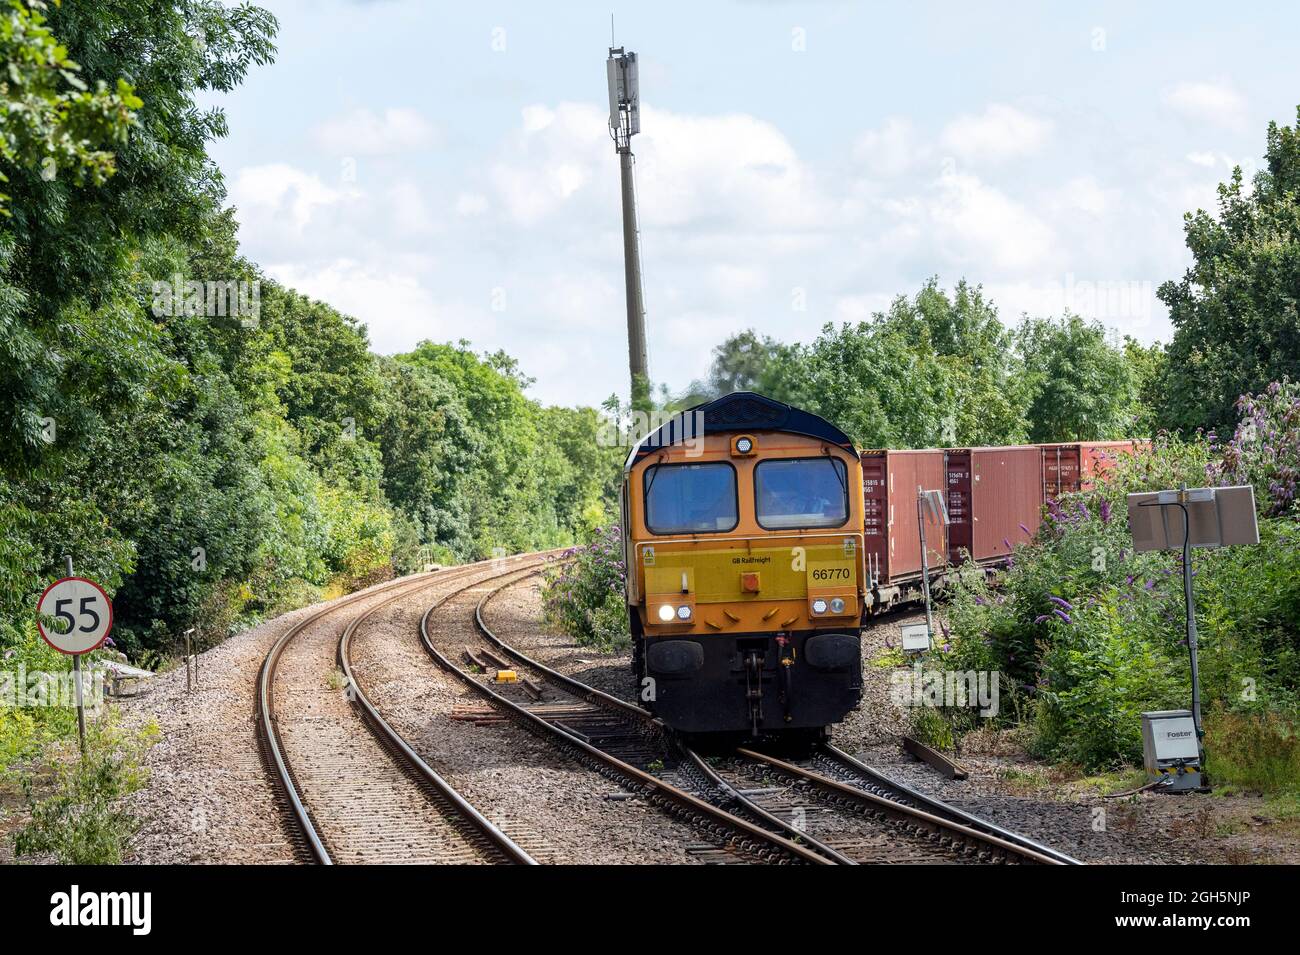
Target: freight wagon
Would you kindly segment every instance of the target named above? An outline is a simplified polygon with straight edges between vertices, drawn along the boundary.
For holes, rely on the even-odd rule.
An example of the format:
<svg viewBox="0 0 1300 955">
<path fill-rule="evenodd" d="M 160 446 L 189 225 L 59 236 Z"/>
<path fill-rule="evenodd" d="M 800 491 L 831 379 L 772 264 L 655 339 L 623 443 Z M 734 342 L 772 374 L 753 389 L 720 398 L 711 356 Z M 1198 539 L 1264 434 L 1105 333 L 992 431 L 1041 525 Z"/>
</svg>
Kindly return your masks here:
<svg viewBox="0 0 1300 955">
<path fill-rule="evenodd" d="M 862 452 L 864 503 L 864 546 L 872 590 L 872 612 L 879 612 L 889 606 L 914 599 L 920 594 L 922 574 L 918 497 L 919 490 L 946 490 L 945 451 L 937 449 L 918 450 L 868 450 Z M 932 576 L 947 567 L 949 555 L 946 528 L 942 523 L 926 517 L 927 564 Z"/>
<path fill-rule="evenodd" d="M 926 516 L 927 565 L 933 579 L 970 558 L 983 565 L 1003 561 L 1017 544 L 1029 540 L 1040 524 L 1043 500 L 1040 449 L 1036 446 L 909 450 L 875 450 L 863 452 L 864 506 L 864 540 L 873 597 L 871 609 L 874 614 L 919 596 L 922 578 L 918 497 L 919 490 L 942 490 L 948 507 L 948 526 Z"/>
<path fill-rule="evenodd" d="M 1054 499 L 1064 494 L 1094 488 L 1096 481 L 1115 465 L 1121 455 L 1132 455 L 1149 446 L 1148 442 L 1128 440 L 1124 441 L 1101 441 L 1066 443 L 1048 443 L 1038 445 L 1042 453 L 1042 480 L 1045 497 Z"/>
</svg>

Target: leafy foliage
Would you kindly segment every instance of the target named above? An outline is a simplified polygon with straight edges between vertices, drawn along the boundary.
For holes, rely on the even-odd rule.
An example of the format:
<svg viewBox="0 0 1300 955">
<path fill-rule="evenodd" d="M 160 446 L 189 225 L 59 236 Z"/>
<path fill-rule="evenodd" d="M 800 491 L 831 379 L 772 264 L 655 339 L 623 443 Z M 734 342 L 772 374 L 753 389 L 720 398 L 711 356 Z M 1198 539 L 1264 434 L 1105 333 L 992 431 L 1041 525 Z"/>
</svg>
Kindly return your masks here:
<svg viewBox="0 0 1300 955">
<path fill-rule="evenodd" d="M 1162 417 L 1168 425 L 1189 432 L 1198 427 L 1223 430 L 1234 423 L 1237 396 L 1261 391 L 1269 382 L 1300 378 L 1300 292 L 1295 281 L 1300 272 L 1300 120 L 1295 128 L 1269 123 L 1264 166 L 1248 187 L 1238 166 L 1228 183 L 1219 185 L 1217 216 L 1203 210 L 1185 215 L 1186 244 L 1195 261 L 1180 281 L 1165 282 L 1157 293 L 1168 308 L 1175 332 L 1169 347 L 1169 372 L 1165 381 Z"/>
<path fill-rule="evenodd" d="M 268 615 L 424 564 L 571 543 L 612 513 L 619 451 L 599 445 L 595 410 L 544 408 L 524 394 L 529 382 L 506 354 L 476 355 L 465 345 L 424 343 L 411 354 L 387 359 L 371 353 L 365 329 L 354 319 L 268 279 L 238 252 L 236 221 L 206 147 L 227 130 L 222 111 L 199 103 L 206 94 L 234 89 L 251 67 L 271 61 L 276 21 L 262 8 L 204 0 L 117 0 L 49 6 L 8 0 L 0 10 L 0 42 L 9 65 L 0 110 L 0 157 L 8 194 L 0 227 L 0 555 L 0 651 L 9 667 L 55 672 L 68 666 L 39 640 L 30 611 L 37 595 L 72 553 L 78 571 L 103 583 L 115 600 L 117 645 L 144 666 L 176 652 L 180 633 L 194 626 L 201 648 Z M 0 757 L 6 765 L 71 731 L 66 709 L 0 707 Z M 161 295 L 175 283 L 236 283 L 258 291 L 252 313 Z"/>
<path fill-rule="evenodd" d="M 1009 567 L 989 582 L 982 573 L 962 573 L 951 593 L 951 640 L 936 665 L 956 669 L 999 670 L 1017 693 L 1032 699 L 1036 746 L 1043 755 L 1096 769 L 1141 759 L 1140 712 L 1188 706 L 1189 669 L 1182 596 L 1181 555 L 1161 552 L 1133 553 L 1123 510 L 1127 492 L 1204 483 L 1205 473 L 1225 475 L 1223 459 L 1210 464 L 1210 443 L 1164 436 L 1147 455 L 1121 460 L 1103 486 L 1053 503 L 1035 540 L 1017 547 Z M 1193 552 L 1203 692 L 1207 705 L 1231 712 L 1295 721 L 1300 707 L 1300 521 L 1281 517 L 1260 519 L 1261 546 Z M 1235 475 L 1260 481 L 1246 458 L 1234 457 Z M 1014 718 L 1016 706 L 1003 709 Z"/>
<path fill-rule="evenodd" d="M 630 640 L 624 590 L 626 576 L 621 530 L 617 525 L 604 529 L 598 529 L 590 544 L 566 552 L 547 568 L 544 576 L 543 605 L 547 619 L 581 644 L 608 651 L 626 647 Z"/>
<path fill-rule="evenodd" d="M 1121 346 L 1110 343 L 1102 326 L 1075 318 L 1026 320 L 1016 331 L 1005 327 L 982 290 L 962 279 L 949 295 L 932 277 L 913 298 L 898 296 L 886 311 L 858 324 L 826 325 L 809 345 L 786 345 L 747 329 L 716 347 L 708 381 L 697 382 L 669 405 L 682 408 L 736 390 L 753 390 L 820 414 L 844 429 L 862 447 L 969 446 L 1147 436 L 1156 430 L 1152 406 L 1163 364 L 1163 350 L 1127 340 Z"/>
<path fill-rule="evenodd" d="M 1211 467 L 1209 474 L 1219 484 L 1254 483 L 1257 498 L 1266 513 L 1276 516 L 1296 510 L 1300 503 L 1300 384 L 1289 382 L 1273 382 L 1261 395 L 1243 395 L 1236 404 L 1242 416 L 1233 436 L 1224 447 L 1222 460 Z"/>
<path fill-rule="evenodd" d="M 1105 328 L 1098 322 L 1089 323 L 1076 316 L 1068 315 L 1060 320 L 1028 320 L 1018 331 L 1020 349 L 1033 395 L 1027 413 L 1032 424 L 1028 432 L 1031 442 L 1063 440 L 1096 440 L 1134 436 L 1132 408 L 1138 398 L 1138 384 L 1125 352 L 1107 343 Z"/>
<path fill-rule="evenodd" d="M 75 744 L 66 745 L 52 760 L 52 793 L 42 794 L 47 785 L 28 776 L 23 782 L 32 818 L 16 835 L 15 848 L 19 856 L 49 855 L 58 863 L 80 865 L 121 864 L 127 845 L 139 822 L 121 800 L 144 785 L 148 774 L 142 763 L 148 750 L 157 739 L 156 727 L 138 731 L 123 728 L 114 718 L 92 721 L 87 727 L 85 756 L 78 756 Z"/>
</svg>

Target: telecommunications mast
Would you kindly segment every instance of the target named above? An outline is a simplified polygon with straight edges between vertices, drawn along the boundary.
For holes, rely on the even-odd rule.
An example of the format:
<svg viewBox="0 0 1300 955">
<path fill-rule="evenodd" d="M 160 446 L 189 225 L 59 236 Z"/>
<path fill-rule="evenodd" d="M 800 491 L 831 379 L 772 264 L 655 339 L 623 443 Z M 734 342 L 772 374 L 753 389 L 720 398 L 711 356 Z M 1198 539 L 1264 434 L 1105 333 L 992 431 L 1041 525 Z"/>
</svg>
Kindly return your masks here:
<svg viewBox="0 0 1300 955">
<path fill-rule="evenodd" d="M 640 132 L 638 67 L 636 54 L 611 46 L 607 63 L 607 72 L 610 110 L 609 129 L 620 159 L 629 359 L 632 407 L 640 409 L 649 403 L 649 383 L 643 294 L 633 168 L 634 158 L 630 148 L 630 137 Z"/>
</svg>

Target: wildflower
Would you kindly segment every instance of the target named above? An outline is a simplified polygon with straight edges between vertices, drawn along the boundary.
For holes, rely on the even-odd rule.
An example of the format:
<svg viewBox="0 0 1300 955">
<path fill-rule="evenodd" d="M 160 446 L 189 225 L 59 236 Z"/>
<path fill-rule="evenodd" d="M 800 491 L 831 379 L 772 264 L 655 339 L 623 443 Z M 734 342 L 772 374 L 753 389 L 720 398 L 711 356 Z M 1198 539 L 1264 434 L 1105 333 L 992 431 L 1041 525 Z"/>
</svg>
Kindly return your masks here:
<svg viewBox="0 0 1300 955">
<path fill-rule="evenodd" d="M 1006 538 L 1003 539 L 1004 546 L 1008 549 L 1012 548 L 1011 542 Z"/>
<path fill-rule="evenodd" d="M 1049 615 L 1040 615 L 1033 620 L 1034 625 L 1040 624 L 1046 621 L 1049 617 Z"/>
<path fill-rule="evenodd" d="M 1073 606 L 1066 600 L 1054 595 L 1050 595 L 1049 600 L 1065 610 L 1072 610 Z"/>
<path fill-rule="evenodd" d="M 1022 531 L 1028 536 L 1032 536 L 1030 530 L 1025 524 L 1021 523 L 1017 526 L 1019 526 Z"/>
<path fill-rule="evenodd" d="M 1068 624 L 1072 624 L 1072 620 L 1067 613 L 1060 609 L 1055 609 L 1051 612 Z"/>
<path fill-rule="evenodd" d="M 1099 510 L 1101 520 L 1105 524 L 1109 523 L 1111 515 L 1111 510 L 1109 501 L 1107 499 L 1103 498 L 1100 503 Z"/>
</svg>

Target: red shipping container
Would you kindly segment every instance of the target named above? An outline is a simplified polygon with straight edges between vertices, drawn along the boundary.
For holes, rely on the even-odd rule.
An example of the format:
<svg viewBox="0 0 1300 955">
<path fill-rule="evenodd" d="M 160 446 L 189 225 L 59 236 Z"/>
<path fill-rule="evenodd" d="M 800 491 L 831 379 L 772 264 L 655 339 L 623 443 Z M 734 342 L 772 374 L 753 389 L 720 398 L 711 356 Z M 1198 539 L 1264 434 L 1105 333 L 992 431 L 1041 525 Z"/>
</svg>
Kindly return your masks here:
<svg viewBox="0 0 1300 955">
<path fill-rule="evenodd" d="M 928 449 L 924 450 L 883 450 L 863 452 L 865 537 L 867 556 L 873 580 L 882 586 L 909 580 L 919 580 L 921 575 L 921 559 L 917 503 L 918 489 L 945 491 L 945 451 Z M 926 526 L 928 561 L 931 570 L 940 569 L 948 562 L 945 529 L 941 523 L 928 519 Z"/>
<path fill-rule="evenodd" d="M 1114 466 L 1120 454 L 1136 454 L 1139 450 L 1148 446 L 1148 442 L 1128 441 L 1103 441 L 1041 444 L 1042 458 L 1042 476 L 1044 492 L 1047 497 L 1056 498 L 1063 494 L 1090 489 L 1095 486 L 1095 482 Z"/>
<path fill-rule="evenodd" d="M 978 563 L 996 561 L 1009 555 L 1015 543 L 1028 541 L 1039 527 L 1043 502 L 1042 453 L 1038 446 L 1014 446 L 1008 447 L 959 449 L 947 451 L 945 464 L 949 510 L 949 558 L 954 565 L 963 562 L 967 553 Z"/>
</svg>

